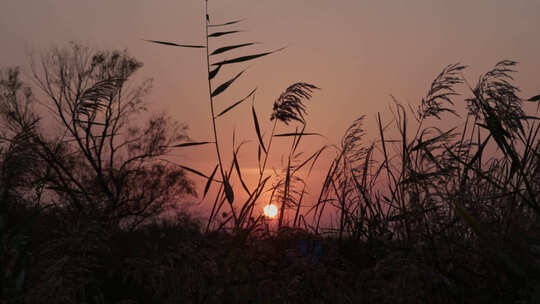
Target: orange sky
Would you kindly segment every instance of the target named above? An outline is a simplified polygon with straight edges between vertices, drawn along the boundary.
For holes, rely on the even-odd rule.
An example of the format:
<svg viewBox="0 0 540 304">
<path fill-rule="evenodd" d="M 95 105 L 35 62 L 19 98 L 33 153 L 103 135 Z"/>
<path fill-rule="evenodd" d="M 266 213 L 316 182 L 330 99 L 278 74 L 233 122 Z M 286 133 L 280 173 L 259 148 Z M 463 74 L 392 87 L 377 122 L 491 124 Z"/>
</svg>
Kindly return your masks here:
<svg viewBox="0 0 540 304">
<path fill-rule="evenodd" d="M 216 48 L 230 43 L 256 41 L 262 43 L 250 49 L 239 50 L 236 55 L 275 49 L 286 45 L 286 50 L 243 65 L 249 69 L 242 78 L 216 100 L 216 108 L 222 109 L 246 94 L 254 87 L 258 87 L 255 104 L 263 129 L 268 133 L 271 127 L 269 119 L 273 101 L 288 85 L 298 81 L 312 83 L 322 88 L 308 104 L 308 129 L 322 134 L 326 137 L 306 142 L 304 150 L 309 153 L 324 144 L 336 144 L 349 124 L 360 115 L 367 114 L 368 139 L 377 137 L 375 115 L 380 111 L 389 121 L 388 110 L 391 94 L 401 101 L 416 106 L 427 90 L 432 79 L 449 63 L 459 62 L 471 66 L 465 73 L 471 82 L 501 59 L 512 59 L 520 62 L 516 82 L 526 98 L 540 91 L 540 38 L 540 1 L 527 0 L 423 1 L 350 1 L 306 0 L 238 1 L 210 0 L 211 19 L 217 23 L 246 17 L 246 22 L 232 28 L 247 31 L 215 42 Z M 144 0 L 100 0 L 86 1 L 64 0 L 2 0 L 0 7 L 0 66 L 27 65 L 27 52 L 74 40 L 99 48 L 126 48 L 145 65 L 138 78 L 154 77 L 154 91 L 149 97 L 152 111 L 166 111 L 176 119 L 189 125 L 189 135 L 195 140 L 211 140 L 211 132 L 204 51 L 160 46 L 144 42 L 143 38 L 201 45 L 204 41 L 203 1 Z M 236 129 L 238 139 L 252 140 L 241 153 L 240 157 L 246 168 L 253 166 L 256 154 L 256 141 L 249 104 L 245 104 L 218 122 L 223 142 L 230 142 L 232 130 Z M 215 152 L 209 146 L 176 153 L 184 163 L 208 173 L 215 164 Z M 242 67 L 233 67 L 222 73 L 218 81 L 225 81 Z M 271 158 L 271 167 L 279 168 L 280 152 Z M 275 152 L 283 151 L 284 145 L 277 144 Z M 325 163 L 319 170 L 327 170 Z M 224 151 L 231 151 L 225 144 Z"/>
</svg>

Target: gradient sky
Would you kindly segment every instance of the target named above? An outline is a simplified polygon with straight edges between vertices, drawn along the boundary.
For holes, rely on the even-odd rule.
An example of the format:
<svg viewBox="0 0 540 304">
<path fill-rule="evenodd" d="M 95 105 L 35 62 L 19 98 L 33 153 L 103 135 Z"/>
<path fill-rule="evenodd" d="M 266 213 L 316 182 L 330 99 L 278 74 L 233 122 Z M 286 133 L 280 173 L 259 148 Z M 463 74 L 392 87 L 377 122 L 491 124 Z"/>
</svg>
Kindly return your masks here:
<svg viewBox="0 0 540 304">
<path fill-rule="evenodd" d="M 305 147 L 306 152 L 314 151 L 320 145 L 338 143 L 345 129 L 360 115 L 367 114 L 366 127 L 369 139 L 377 136 L 375 116 L 379 112 L 389 120 L 388 109 L 392 95 L 402 102 L 416 106 L 429 87 L 432 80 L 446 64 L 458 62 L 471 66 L 464 74 L 471 82 L 501 59 L 512 59 L 520 62 L 516 82 L 526 98 L 540 92 L 540 17 L 540 0 L 492 0 L 458 1 L 427 0 L 391 1 L 330 0 L 209 1 L 212 22 L 246 18 L 245 22 L 231 28 L 247 31 L 215 42 L 214 46 L 219 47 L 229 43 L 255 41 L 262 43 L 250 49 L 239 50 L 236 55 L 288 47 L 283 51 L 246 64 L 247 72 L 232 88 L 217 99 L 216 108 L 222 109 L 258 86 L 255 104 L 263 129 L 269 133 L 271 126 L 269 119 L 273 101 L 288 85 L 300 81 L 311 83 L 322 88 L 308 105 L 308 129 L 323 134 L 325 138 L 310 140 Z M 137 78 L 154 77 L 154 91 L 149 97 L 151 111 L 166 111 L 176 119 L 189 125 L 189 135 L 195 140 L 211 140 L 205 60 L 202 50 L 165 47 L 145 42 L 140 39 L 150 39 L 203 45 L 204 37 L 203 0 L 185 0 L 98 0 L 88 1 L 66 0 L 0 0 L 0 67 L 19 65 L 27 70 L 28 52 L 41 50 L 73 40 L 98 48 L 126 49 L 145 64 Z M 256 153 L 256 141 L 249 104 L 245 104 L 219 123 L 224 142 L 229 142 L 234 127 L 238 138 L 252 141 L 240 154 L 245 167 L 253 166 Z M 177 153 L 182 161 L 207 173 L 215 164 L 215 155 L 210 146 Z M 242 67 L 232 67 L 220 75 L 223 82 Z M 278 152 L 273 156 L 271 167 L 279 168 L 280 156 Z"/>
</svg>

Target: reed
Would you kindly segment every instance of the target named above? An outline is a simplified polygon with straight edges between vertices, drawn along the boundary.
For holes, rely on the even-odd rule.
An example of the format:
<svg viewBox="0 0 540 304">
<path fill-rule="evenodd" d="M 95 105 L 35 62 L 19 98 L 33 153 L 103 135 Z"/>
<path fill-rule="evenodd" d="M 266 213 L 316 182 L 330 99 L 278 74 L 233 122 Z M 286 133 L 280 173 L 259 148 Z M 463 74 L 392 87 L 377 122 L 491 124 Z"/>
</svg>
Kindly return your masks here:
<svg viewBox="0 0 540 304">
<path fill-rule="evenodd" d="M 246 48 L 257 43 L 251 42 L 220 46 L 211 51 L 214 41 L 222 39 L 229 35 L 241 32 L 230 28 L 244 20 L 234 20 L 216 24 L 211 22 L 208 6 L 208 1 L 205 1 L 205 45 L 185 44 L 154 40 L 146 40 L 150 42 L 173 47 L 205 49 L 206 57 L 206 67 L 208 75 L 208 92 L 210 108 L 210 117 L 213 133 L 213 140 L 197 142 L 186 142 L 177 144 L 173 146 L 178 148 L 191 146 L 213 144 L 216 152 L 217 164 L 212 172 L 208 175 L 187 166 L 181 165 L 181 167 L 206 179 L 203 197 L 207 194 L 213 182 L 217 182 L 219 186 L 206 227 L 208 233 L 216 223 L 218 230 L 232 223 L 233 230 L 244 230 L 251 231 L 261 224 L 262 216 L 252 217 L 257 202 L 263 192 L 267 191 L 267 182 L 271 177 L 264 174 L 268 160 L 272 143 L 274 137 L 292 137 L 292 143 L 283 187 L 278 227 L 283 226 L 283 215 L 292 202 L 289 197 L 292 170 L 299 171 L 290 164 L 290 159 L 297 150 L 300 141 L 303 136 L 319 135 L 311 132 L 305 132 L 306 124 L 306 107 L 303 101 L 311 99 L 313 91 L 319 88 L 312 84 L 301 82 L 295 83 L 288 87 L 274 102 L 273 109 L 270 120 L 275 122 L 266 145 L 263 137 L 259 120 L 254 105 L 256 89 L 218 113 L 214 106 L 215 99 L 226 90 L 245 73 L 245 69 L 235 74 L 235 76 L 222 83 L 215 83 L 215 77 L 224 70 L 242 63 L 272 54 L 282 49 L 246 55 L 224 60 L 215 59 L 217 55 L 223 55 L 240 48 Z M 244 181 L 238 159 L 238 154 L 242 145 L 236 147 L 233 139 L 232 161 L 228 169 L 224 166 L 220 141 L 218 137 L 218 119 L 251 98 L 252 102 L 252 111 L 254 130 L 258 140 L 258 156 L 259 174 L 256 185 L 250 189 Z M 242 188 L 249 198 L 240 204 L 235 204 L 235 192 L 231 184 L 233 170 Z M 276 134 L 276 127 L 278 122 L 288 125 L 291 121 L 302 125 L 301 131 Z M 322 151 L 320 150 L 308 157 L 308 161 L 316 161 Z M 224 214 L 226 219 L 217 225 L 217 214 Z M 222 211 L 226 201 L 228 205 L 228 211 Z M 216 172 L 220 173 L 221 179 L 216 179 Z M 297 211 L 301 207 L 298 202 Z"/>
<path fill-rule="evenodd" d="M 445 241 L 463 243 L 478 242 L 495 264 L 497 270 L 513 278 L 512 287 L 529 290 L 537 289 L 539 270 L 533 248 L 537 243 L 538 235 L 529 229 L 538 223 L 538 211 L 539 125 L 537 113 L 525 115 L 524 102 L 538 102 L 538 96 L 525 99 L 518 97 L 519 90 L 511 82 L 516 62 L 504 60 L 479 78 L 478 82 L 472 87 L 461 74 L 466 67 L 458 64 L 449 65 L 437 76 L 416 110 L 404 106 L 394 99 L 393 119 L 386 125 L 378 114 L 379 140 L 367 144 L 363 142 L 362 116 L 347 129 L 329 170 L 317 204 L 313 208 L 316 233 L 324 210 L 339 210 L 339 225 L 331 230 L 340 240 L 346 237 L 371 243 L 375 241 L 400 243 L 402 247 L 411 248 L 420 244 L 426 246 L 435 261 Z M 434 122 L 451 114 L 453 122 L 460 118 L 453 108 L 455 99 L 458 95 L 456 85 L 466 84 L 471 97 L 465 98 L 468 112 L 462 122 L 446 129 L 438 128 Z M 325 208 L 329 204 L 335 208 Z M 374 157 L 377 151 L 380 158 Z M 393 132 L 388 128 L 393 125 Z"/>
<path fill-rule="evenodd" d="M 260 121 L 255 106 L 255 89 L 220 110 L 213 102 L 240 79 L 246 70 L 234 70 L 241 64 L 279 51 L 264 51 L 223 60 L 216 56 L 252 47 L 255 43 L 223 44 L 223 39 L 237 33 L 240 20 L 212 23 L 206 0 L 204 12 L 206 34 L 202 45 L 197 45 L 149 40 L 153 43 L 182 48 L 196 48 L 205 52 L 208 77 L 208 98 L 213 138 L 203 141 L 177 141 L 155 146 L 158 151 L 210 144 L 216 152 L 215 166 L 208 174 L 180 163 L 181 168 L 205 179 L 203 198 L 218 184 L 209 218 L 203 222 L 182 211 L 169 218 L 147 217 L 132 228 L 107 220 L 108 213 L 74 213 L 68 205 L 43 206 L 42 190 L 52 176 L 47 167 L 19 165 L 35 160 L 29 135 L 40 130 L 31 105 L 31 95 L 19 78 L 17 70 L 0 71 L 0 204 L 0 303 L 149 303 L 419 303 L 537 303 L 540 298 L 540 235 L 538 231 L 540 220 L 540 123 L 537 110 L 528 110 L 527 103 L 540 105 L 540 95 L 524 99 L 512 78 L 518 63 L 503 59 L 472 84 L 464 77 L 465 65 L 449 64 L 434 79 L 417 105 L 405 105 L 392 97 L 391 118 L 377 113 L 376 140 L 366 141 L 365 114 L 353 121 L 336 146 L 324 146 L 304 155 L 303 138 L 320 135 L 309 130 L 306 109 L 318 86 L 303 82 L 292 84 L 275 99 L 270 117 Z M 244 178 L 245 171 L 239 155 L 244 145 L 233 132 L 229 163 L 219 134 L 220 120 L 250 100 L 259 171 L 256 184 L 250 187 Z M 77 112 L 95 120 L 98 115 L 88 115 L 105 107 L 111 86 L 100 81 L 85 93 Z M 255 206 L 266 191 L 280 208 L 275 232 L 265 228 L 263 218 L 255 213 Z M 316 202 L 307 201 L 307 177 L 326 155 L 332 156 Z M 266 173 L 275 138 L 290 140 L 281 172 L 270 175 Z M 62 190 L 65 199 L 86 204 L 93 202 L 79 194 L 88 183 L 71 183 L 72 188 Z M 66 155 L 59 146 L 46 155 L 55 156 L 66 177 L 76 177 L 72 168 L 65 167 Z M 167 192 L 181 171 L 160 183 Z M 141 180 L 138 175 L 124 187 L 136 191 Z M 229 80 L 218 84 L 216 74 L 231 72 Z M 458 116 L 459 98 L 465 103 L 466 115 Z M 249 198 L 239 203 L 237 191 L 244 191 Z M 337 222 L 330 227 L 322 220 L 331 217 Z M 156 179 L 152 170 L 141 183 Z M 78 129 L 85 127 L 87 138 L 90 134 L 89 120 Z M 271 131 L 265 133 L 265 122 L 272 124 Z M 445 121 L 453 122 L 447 128 L 440 127 Z M 103 135 L 96 137 L 96 142 L 104 142 Z"/>
</svg>

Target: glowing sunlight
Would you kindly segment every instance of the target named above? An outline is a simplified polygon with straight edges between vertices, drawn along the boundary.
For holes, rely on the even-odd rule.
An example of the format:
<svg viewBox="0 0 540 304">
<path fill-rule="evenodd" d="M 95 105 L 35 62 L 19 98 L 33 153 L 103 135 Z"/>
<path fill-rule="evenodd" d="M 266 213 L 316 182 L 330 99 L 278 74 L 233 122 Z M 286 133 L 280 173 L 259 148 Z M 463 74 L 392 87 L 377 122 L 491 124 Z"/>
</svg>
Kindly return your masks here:
<svg viewBox="0 0 540 304">
<path fill-rule="evenodd" d="M 269 204 L 265 206 L 263 210 L 265 216 L 269 218 L 273 218 L 277 215 L 278 211 L 277 207 L 273 204 Z"/>
</svg>

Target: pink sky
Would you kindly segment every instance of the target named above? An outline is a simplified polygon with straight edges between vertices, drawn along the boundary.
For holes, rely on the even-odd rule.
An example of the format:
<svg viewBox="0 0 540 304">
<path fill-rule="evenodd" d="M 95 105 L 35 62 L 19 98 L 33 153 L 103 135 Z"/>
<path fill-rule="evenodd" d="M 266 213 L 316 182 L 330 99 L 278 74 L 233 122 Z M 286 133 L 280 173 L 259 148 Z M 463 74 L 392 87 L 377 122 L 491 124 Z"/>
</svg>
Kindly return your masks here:
<svg viewBox="0 0 540 304">
<path fill-rule="evenodd" d="M 269 119 L 274 99 L 290 84 L 300 81 L 311 83 L 322 88 L 308 104 L 308 130 L 321 133 L 326 137 L 304 142 L 304 151 L 310 152 L 325 144 L 337 144 L 346 128 L 360 115 L 366 114 L 367 140 L 378 137 L 375 116 L 380 111 L 384 120 L 389 121 L 388 110 L 391 94 L 401 101 L 416 106 L 434 78 L 446 64 L 460 62 L 471 67 L 464 73 L 471 82 L 501 59 L 512 59 L 520 62 L 516 82 L 526 98 L 540 92 L 540 17 L 540 1 L 519 0 L 437 1 L 357 1 L 290 0 L 256 1 L 239 0 L 235 1 L 209 1 L 211 17 L 216 23 L 246 17 L 245 22 L 231 28 L 247 30 L 216 43 L 215 47 L 240 42 L 258 41 L 262 43 L 234 54 L 241 55 L 285 47 L 285 51 L 245 64 L 248 70 L 242 78 L 216 100 L 216 108 L 223 109 L 258 86 L 255 104 L 263 130 L 269 133 L 271 126 Z M 126 48 L 146 65 L 138 74 L 139 79 L 154 77 L 154 91 L 149 97 L 151 111 L 166 111 L 176 119 L 189 125 L 189 135 L 195 140 L 211 140 L 211 131 L 204 50 L 171 48 L 147 43 L 140 39 L 151 39 L 202 45 L 204 41 L 204 3 L 200 0 L 179 1 L 107 0 L 82 1 L 66 0 L 3 0 L 0 5 L 0 66 L 20 65 L 26 70 L 28 50 L 38 51 L 73 40 L 98 48 Z M 232 130 L 236 129 L 237 139 L 252 140 L 240 154 L 245 169 L 255 166 L 256 142 L 249 104 L 245 104 L 218 122 L 223 142 L 230 142 Z M 209 146 L 176 152 L 179 161 L 208 173 L 216 163 L 214 150 Z M 242 67 L 234 67 L 221 74 L 221 82 L 226 80 Z M 280 153 L 275 153 L 269 167 L 279 168 Z M 312 192 L 318 192 L 321 177 L 313 183 Z M 276 144 L 276 152 L 284 151 L 286 142 L 282 139 L 283 144 Z M 319 177 L 327 168 L 328 163 L 321 163 Z M 226 153 L 226 164 L 231 160 L 230 153 Z M 230 152 L 230 147 L 225 144 L 222 150 Z M 461 101 L 456 107 L 463 108 Z"/>
</svg>

